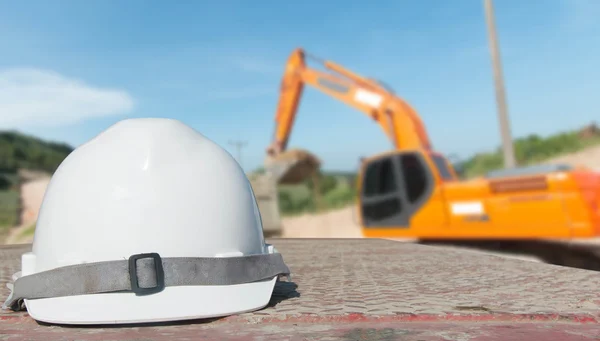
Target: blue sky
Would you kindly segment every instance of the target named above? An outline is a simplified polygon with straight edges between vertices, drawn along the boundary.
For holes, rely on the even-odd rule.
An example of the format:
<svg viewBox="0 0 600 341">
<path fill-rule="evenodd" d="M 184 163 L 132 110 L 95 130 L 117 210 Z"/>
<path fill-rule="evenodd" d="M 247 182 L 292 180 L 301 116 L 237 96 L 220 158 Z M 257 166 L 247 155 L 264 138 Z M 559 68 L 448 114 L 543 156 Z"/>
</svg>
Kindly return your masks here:
<svg viewBox="0 0 600 341">
<path fill-rule="evenodd" d="M 122 1 L 100 0 L 16 1 L 0 0 L 0 129 L 13 129 L 78 146 L 121 119 L 133 117 L 167 117 L 179 119 L 233 152 L 227 141 L 234 139 L 248 140 L 242 162 L 247 171 L 260 166 L 272 134 L 280 79 L 286 59 L 294 47 L 302 47 L 317 56 L 334 61 L 358 73 L 383 80 L 420 112 L 437 151 L 464 156 L 494 148 L 500 143 L 482 0 L 358 1 L 308 1 L 291 3 L 271 1 Z M 495 0 L 495 7 L 513 135 L 520 136 L 530 133 L 548 134 L 561 129 L 575 128 L 595 120 L 600 112 L 600 0 Z M 390 143 L 376 124 L 353 109 L 309 88 L 302 103 L 289 146 L 310 149 L 323 159 L 325 169 L 355 170 L 359 157 L 391 149 Z"/>
</svg>

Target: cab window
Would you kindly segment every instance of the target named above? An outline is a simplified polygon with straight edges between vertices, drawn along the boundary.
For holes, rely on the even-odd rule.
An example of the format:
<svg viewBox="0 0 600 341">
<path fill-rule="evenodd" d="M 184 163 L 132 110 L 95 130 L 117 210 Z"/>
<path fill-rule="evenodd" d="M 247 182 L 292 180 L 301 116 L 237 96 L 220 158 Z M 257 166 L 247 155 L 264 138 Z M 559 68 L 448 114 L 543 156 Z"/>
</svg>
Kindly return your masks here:
<svg viewBox="0 0 600 341">
<path fill-rule="evenodd" d="M 431 158 L 436 167 L 438 172 L 440 176 L 443 180 L 453 180 L 453 178 L 452 174 L 449 169 L 445 158 L 438 155 L 431 155 Z"/>
<path fill-rule="evenodd" d="M 395 158 L 393 156 L 374 161 L 366 166 L 364 178 L 364 184 L 363 195 L 365 200 L 362 205 L 362 211 L 365 218 L 371 223 L 377 223 L 400 215 L 404 212 L 403 205 L 399 190 L 401 185 L 397 182 L 402 180 L 395 177 L 399 175 L 394 164 Z"/>
<path fill-rule="evenodd" d="M 389 194 L 397 190 L 397 185 L 395 175 L 393 162 L 391 158 L 386 158 L 374 162 L 368 165 L 365 173 L 364 188 L 363 194 L 368 197 Z"/>
<path fill-rule="evenodd" d="M 399 156 L 402 169 L 403 180 L 406 190 L 408 201 L 412 204 L 416 202 L 425 195 L 427 194 L 428 184 L 427 170 L 421 159 L 415 154 L 403 154 Z"/>
</svg>

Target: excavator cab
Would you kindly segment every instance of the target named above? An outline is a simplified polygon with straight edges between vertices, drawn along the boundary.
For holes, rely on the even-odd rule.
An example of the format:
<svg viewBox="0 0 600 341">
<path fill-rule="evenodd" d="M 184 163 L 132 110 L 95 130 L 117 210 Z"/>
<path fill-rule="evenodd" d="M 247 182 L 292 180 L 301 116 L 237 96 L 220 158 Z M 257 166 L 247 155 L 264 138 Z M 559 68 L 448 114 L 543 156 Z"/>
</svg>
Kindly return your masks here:
<svg viewBox="0 0 600 341">
<path fill-rule="evenodd" d="M 410 228 L 411 220 L 429 204 L 431 200 L 439 197 L 439 191 L 435 191 L 439 184 L 456 180 L 456 175 L 446 159 L 441 155 L 434 152 L 415 150 L 389 152 L 363 161 L 358 180 L 360 217 L 364 228 Z M 435 213 L 433 217 L 444 217 L 442 206 L 434 205 Z"/>
<path fill-rule="evenodd" d="M 442 184 L 456 181 L 457 177 L 448 160 L 440 154 L 426 150 L 396 150 L 365 159 L 362 164 L 358 177 L 358 209 L 364 236 L 377 237 L 389 234 L 391 229 L 400 235 L 416 233 L 407 231 L 417 226 L 447 226 L 449 222 L 443 196 Z"/>
</svg>

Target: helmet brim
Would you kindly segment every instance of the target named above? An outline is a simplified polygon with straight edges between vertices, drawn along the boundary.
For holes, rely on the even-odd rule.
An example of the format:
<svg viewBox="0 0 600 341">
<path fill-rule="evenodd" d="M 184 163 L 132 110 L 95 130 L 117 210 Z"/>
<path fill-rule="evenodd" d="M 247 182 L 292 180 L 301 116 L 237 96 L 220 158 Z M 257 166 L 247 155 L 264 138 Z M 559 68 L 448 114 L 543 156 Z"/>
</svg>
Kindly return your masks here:
<svg viewBox="0 0 600 341">
<path fill-rule="evenodd" d="M 76 324 L 80 325 L 101 324 L 149 323 L 214 318 L 258 310 L 264 308 L 270 300 L 278 277 L 269 280 L 244 284 L 221 286 L 187 286 L 167 287 L 159 293 L 146 296 L 138 296 L 130 292 L 72 296 L 30 300 L 25 300 L 29 315 L 37 321 L 55 324 Z"/>
</svg>

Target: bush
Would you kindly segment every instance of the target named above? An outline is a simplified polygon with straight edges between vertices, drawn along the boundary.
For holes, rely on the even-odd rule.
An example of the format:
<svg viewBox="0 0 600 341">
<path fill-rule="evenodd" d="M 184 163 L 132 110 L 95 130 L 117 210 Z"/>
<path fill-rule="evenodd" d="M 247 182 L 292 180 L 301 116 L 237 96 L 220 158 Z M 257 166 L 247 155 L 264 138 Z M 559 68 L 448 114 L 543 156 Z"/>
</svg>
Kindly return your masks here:
<svg viewBox="0 0 600 341">
<path fill-rule="evenodd" d="M 318 176 L 319 186 L 319 191 L 322 196 L 333 190 L 337 187 L 339 182 L 337 177 L 331 175 L 326 175 L 320 172 Z M 311 176 L 311 178 L 306 180 L 305 184 L 308 189 L 312 192 L 314 187 L 314 180 Z"/>
<path fill-rule="evenodd" d="M 285 186 L 279 186 L 279 204 L 282 215 L 295 215 L 305 213 L 313 213 L 318 211 L 325 211 L 344 207 L 355 201 L 355 189 L 346 181 L 340 181 L 337 175 L 325 174 L 321 174 L 321 180 L 323 185 L 321 188 L 320 206 L 318 210 L 315 200 L 312 181 L 306 181 L 303 185 Z"/>
<path fill-rule="evenodd" d="M 5 191 L 10 189 L 12 185 L 12 182 L 6 177 L 1 174 L 0 175 L 0 191 Z"/>
<path fill-rule="evenodd" d="M 294 193 L 294 189 L 279 189 L 278 193 L 279 199 L 279 207 L 282 215 L 293 215 L 302 213 L 307 212 L 314 212 L 315 208 L 314 198 L 311 196 L 302 195 L 298 195 L 298 193 Z M 300 189 L 296 189 L 297 192 Z"/>
<path fill-rule="evenodd" d="M 544 138 L 534 134 L 521 138 L 515 139 L 513 144 L 517 163 L 522 166 L 538 163 L 562 155 L 579 151 L 589 146 L 599 144 L 600 138 L 596 137 L 585 139 L 581 138 L 578 131 L 555 134 Z M 494 152 L 478 154 L 462 162 L 457 163 L 464 177 L 470 177 L 485 175 L 487 172 L 503 168 L 504 161 L 502 149 L 498 147 Z"/>
<path fill-rule="evenodd" d="M 334 209 L 341 208 L 347 206 L 352 203 L 356 201 L 356 192 L 353 188 L 345 186 L 343 187 L 341 186 L 330 192 L 323 198 L 324 204 L 326 209 Z"/>
<path fill-rule="evenodd" d="M 15 226 L 18 222 L 18 218 L 20 201 L 20 197 L 18 191 L 0 191 L 0 229 L 3 228 Z"/>
<path fill-rule="evenodd" d="M 73 150 L 69 145 L 49 142 L 15 132 L 0 132 L 0 170 L 7 171 L 14 171 L 21 168 L 46 171 L 52 173 L 57 169 L 60 164 Z"/>
</svg>

